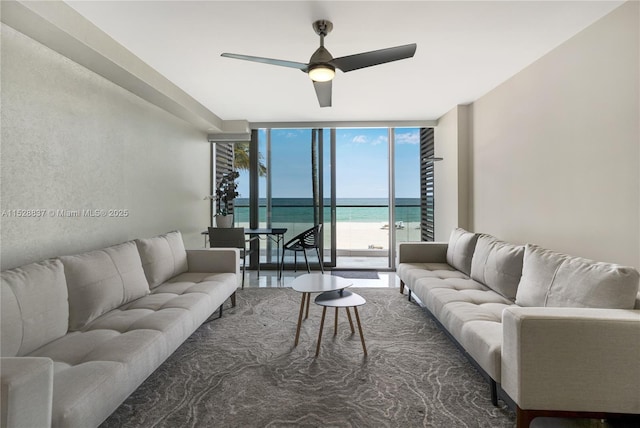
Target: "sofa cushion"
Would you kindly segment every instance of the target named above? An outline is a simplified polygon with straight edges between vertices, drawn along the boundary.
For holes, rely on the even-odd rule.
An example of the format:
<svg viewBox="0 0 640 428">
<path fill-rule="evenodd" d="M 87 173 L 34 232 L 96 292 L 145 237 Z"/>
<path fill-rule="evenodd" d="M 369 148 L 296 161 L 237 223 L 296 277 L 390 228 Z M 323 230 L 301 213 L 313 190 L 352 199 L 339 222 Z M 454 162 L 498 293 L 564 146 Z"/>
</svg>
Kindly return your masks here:
<svg viewBox="0 0 640 428">
<path fill-rule="evenodd" d="M 34 356 L 50 357 L 54 362 L 54 369 L 52 427 L 98 427 L 170 354 L 163 333 L 150 329 L 128 331 L 122 334 L 116 331 L 104 329 L 95 331 L 73 332 L 35 352 Z"/>
<path fill-rule="evenodd" d="M 441 320 L 443 313 L 443 308 L 450 303 L 459 302 L 468 302 L 480 306 L 487 303 L 496 303 L 513 304 L 499 294 L 492 291 L 482 284 L 470 279 L 457 281 L 447 280 L 443 281 L 443 284 L 447 284 L 452 287 L 442 287 L 434 282 L 421 281 L 416 288 L 415 295 L 419 298 L 431 313 Z M 424 296 L 424 300 L 419 296 Z"/>
<path fill-rule="evenodd" d="M 149 284 L 150 288 L 154 288 L 175 276 L 185 272 L 188 270 L 186 251 L 184 246 L 182 237 L 180 231 L 174 231 L 152 238 L 136 240 L 145 274 Z"/>
<path fill-rule="evenodd" d="M 1 273 L 1 292 L 0 331 L 2 357 L 11 356 L 23 356 L 40 347 L 67 334 L 69 314 L 67 298 L 68 294 L 63 264 L 57 259 L 53 259 L 31 264 L 5 271 Z"/>
<path fill-rule="evenodd" d="M 452 231 L 447 249 L 446 259 L 448 264 L 454 267 L 467 275 L 470 275 L 472 259 L 478 237 L 478 234 L 472 233 L 461 228 L 457 228 Z"/>
<path fill-rule="evenodd" d="M 149 288 L 146 280 L 137 248 L 135 242 L 131 241 L 122 244 L 78 255 L 61 257 L 65 270 L 69 292 L 69 330 L 80 330 L 93 320 L 109 311 L 149 293 Z"/>
<path fill-rule="evenodd" d="M 582 258 L 574 257 L 544 249 L 527 243 L 525 250 L 523 271 L 516 297 L 516 304 L 524 306 L 571 307 L 584 307 L 622 309 L 633 309 L 638 291 L 640 274 L 634 268 L 608 263 L 597 262 Z"/>
<path fill-rule="evenodd" d="M 518 246 L 501 241 L 490 235 L 483 234 L 478 237 L 472 261 L 471 270 L 471 278 L 484 284 L 496 292 L 513 301 L 515 300 L 518 286 L 521 277 L 522 271 L 524 251 L 524 246 Z"/>
</svg>

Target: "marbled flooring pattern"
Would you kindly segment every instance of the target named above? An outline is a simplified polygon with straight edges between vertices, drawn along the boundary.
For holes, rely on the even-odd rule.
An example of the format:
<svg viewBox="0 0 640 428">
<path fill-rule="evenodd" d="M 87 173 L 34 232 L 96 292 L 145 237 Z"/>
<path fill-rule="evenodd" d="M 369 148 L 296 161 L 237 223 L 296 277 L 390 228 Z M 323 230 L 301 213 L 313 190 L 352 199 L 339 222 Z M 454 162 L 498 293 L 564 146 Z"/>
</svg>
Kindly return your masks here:
<svg viewBox="0 0 640 428">
<path fill-rule="evenodd" d="M 328 310 L 319 358 L 314 357 L 321 312 L 312 302 L 309 318 L 303 324 L 299 346 L 293 347 L 294 337 L 301 295 L 288 288 L 246 288 L 237 292 L 237 306 L 233 309 L 226 303 L 223 317 L 204 324 L 104 423 L 103 427 L 429 427 L 514 427 L 515 416 L 506 406 L 496 408 L 491 404 L 488 384 L 418 305 L 409 302 L 393 288 L 358 288 L 354 290 L 368 301 L 359 309 L 369 355 L 365 359 L 358 334 L 351 335 L 345 312 L 341 309 L 337 336 L 333 336 L 333 310 Z"/>
</svg>

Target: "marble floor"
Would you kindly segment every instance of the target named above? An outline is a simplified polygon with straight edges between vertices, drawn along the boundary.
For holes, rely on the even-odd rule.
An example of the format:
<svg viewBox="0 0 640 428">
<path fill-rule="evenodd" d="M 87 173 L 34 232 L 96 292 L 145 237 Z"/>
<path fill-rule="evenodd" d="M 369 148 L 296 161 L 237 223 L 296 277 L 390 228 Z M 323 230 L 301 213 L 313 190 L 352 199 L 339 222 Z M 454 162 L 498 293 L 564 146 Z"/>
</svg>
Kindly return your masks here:
<svg viewBox="0 0 640 428">
<path fill-rule="evenodd" d="M 282 279 L 277 279 L 277 274 L 275 270 L 260 270 L 260 276 L 257 275 L 257 271 L 251 271 L 247 270 L 245 278 L 245 287 L 290 287 L 292 282 L 296 277 L 307 273 L 306 270 L 298 270 L 297 272 L 290 270 L 283 271 Z M 399 288 L 399 279 L 395 273 L 396 272 L 380 271 L 378 273 L 379 279 L 371 279 L 349 278 L 353 283 L 352 287 L 380 287 Z M 314 273 L 321 271 L 313 271 Z"/>
</svg>

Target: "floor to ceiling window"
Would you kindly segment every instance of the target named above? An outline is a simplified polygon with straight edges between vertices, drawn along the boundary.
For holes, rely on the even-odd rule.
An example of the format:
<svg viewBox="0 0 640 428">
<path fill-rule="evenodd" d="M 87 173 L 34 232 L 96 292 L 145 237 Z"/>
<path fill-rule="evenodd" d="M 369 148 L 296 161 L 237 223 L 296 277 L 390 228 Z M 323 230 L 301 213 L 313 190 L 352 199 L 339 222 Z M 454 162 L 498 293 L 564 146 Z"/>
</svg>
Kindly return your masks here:
<svg viewBox="0 0 640 428">
<path fill-rule="evenodd" d="M 250 209 L 258 210 L 258 227 L 284 227 L 288 229 L 286 240 L 317 223 L 323 223 L 323 261 L 325 265 L 346 268 L 384 269 L 393 267 L 395 243 L 420 240 L 420 173 L 419 128 L 339 128 L 334 129 L 259 129 L 256 135 L 258 162 L 258 171 L 240 170 L 239 187 L 240 196 L 236 201 L 236 225 L 248 227 L 250 223 Z M 261 264 L 266 265 L 275 263 L 275 246 L 266 241 L 261 247 Z M 256 207 L 250 208 L 251 174 L 258 174 Z M 294 259 L 287 257 L 286 262 L 291 263 Z M 317 262 L 312 255 L 310 261 Z"/>
<path fill-rule="evenodd" d="M 393 249 L 397 243 L 417 241 L 421 241 L 421 218 L 420 205 L 421 201 L 420 152 L 420 128 L 394 128 L 393 133 L 393 178 L 395 235 L 393 241 Z M 395 254 L 391 254 L 394 259 Z"/>
<path fill-rule="evenodd" d="M 328 139 L 329 130 L 295 129 L 259 129 L 257 135 L 259 165 L 262 166 L 258 181 L 258 209 L 258 227 L 287 228 L 286 241 L 318 223 L 325 223 L 325 216 L 329 219 L 331 214 L 330 209 L 323 209 L 324 201 L 322 195 L 326 192 L 330 193 L 330 187 L 325 188 L 325 181 L 330 185 L 331 180 L 324 180 L 323 167 L 323 142 L 326 134 Z M 250 171 L 242 171 L 238 181 L 240 197 L 236 201 L 236 212 L 242 213 L 237 217 L 236 226 L 250 227 L 250 203 L 249 199 L 251 176 Z M 266 241 L 259 260 L 264 264 L 274 264 L 276 260 L 276 248 L 271 241 Z M 324 252 L 331 255 L 331 229 L 324 231 Z M 288 253 L 285 261 L 288 265 L 294 259 Z M 312 259 L 313 264 L 317 265 L 317 259 Z"/>
<path fill-rule="evenodd" d="M 336 246 L 337 250 L 336 265 L 341 268 L 389 268 L 388 256 L 390 246 L 389 234 L 394 228 L 389 226 L 389 128 L 342 128 L 336 130 L 335 146 L 336 194 Z"/>
</svg>

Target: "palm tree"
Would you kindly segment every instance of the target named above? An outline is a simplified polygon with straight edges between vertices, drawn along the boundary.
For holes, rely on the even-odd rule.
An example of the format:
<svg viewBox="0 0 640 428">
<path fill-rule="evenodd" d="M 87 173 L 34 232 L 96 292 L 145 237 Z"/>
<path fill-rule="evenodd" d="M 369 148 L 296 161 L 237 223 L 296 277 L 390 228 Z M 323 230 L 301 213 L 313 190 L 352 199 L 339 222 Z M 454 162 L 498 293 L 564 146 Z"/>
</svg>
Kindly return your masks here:
<svg viewBox="0 0 640 428">
<path fill-rule="evenodd" d="M 234 165 L 235 169 L 250 171 L 250 165 L 249 142 L 245 142 L 241 143 L 234 143 Z M 267 168 L 264 164 L 264 157 L 262 153 L 259 153 L 258 158 L 258 170 L 259 176 L 266 176 L 267 172 Z"/>
</svg>

